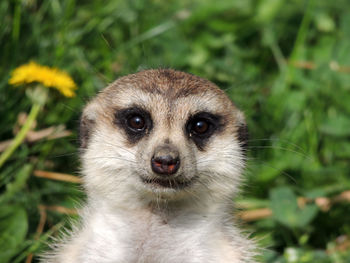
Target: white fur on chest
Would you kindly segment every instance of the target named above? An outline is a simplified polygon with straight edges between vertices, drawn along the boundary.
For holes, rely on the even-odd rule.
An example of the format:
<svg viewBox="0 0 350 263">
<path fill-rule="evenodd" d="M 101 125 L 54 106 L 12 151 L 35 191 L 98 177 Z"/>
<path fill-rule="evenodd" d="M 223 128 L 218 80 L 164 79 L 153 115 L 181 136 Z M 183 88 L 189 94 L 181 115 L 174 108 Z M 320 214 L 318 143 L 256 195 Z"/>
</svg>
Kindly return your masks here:
<svg viewBox="0 0 350 263">
<path fill-rule="evenodd" d="M 213 262 L 242 262 L 240 252 L 233 250 L 232 244 L 226 239 L 214 217 L 200 216 L 199 215 L 189 216 L 179 215 L 169 221 L 165 221 L 161 216 L 146 211 L 134 213 L 123 211 L 116 213 L 101 209 L 90 214 L 81 231 L 64 250 L 61 258 L 70 263 L 82 262 L 85 263 L 121 263 L 125 262 L 132 263 L 175 263 L 184 262 L 188 263 Z"/>
</svg>

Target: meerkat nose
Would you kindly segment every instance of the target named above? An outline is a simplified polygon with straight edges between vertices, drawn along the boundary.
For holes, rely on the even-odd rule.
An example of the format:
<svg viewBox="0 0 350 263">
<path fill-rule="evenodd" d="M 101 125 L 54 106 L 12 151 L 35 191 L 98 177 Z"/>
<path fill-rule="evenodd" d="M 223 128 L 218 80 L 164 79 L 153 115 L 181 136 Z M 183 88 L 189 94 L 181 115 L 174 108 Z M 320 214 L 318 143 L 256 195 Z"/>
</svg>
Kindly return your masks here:
<svg viewBox="0 0 350 263">
<path fill-rule="evenodd" d="M 179 152 L 177 150 L 174 146 L 168 145 L 163 145 L 165 146 L 160 146 L 155 149 L 155 153 L 151 159 L 151 165 L 153 172 L 154 172 L 161 175 L 170 175 L 175 174 L 178 170 L 180 166 Z"/>
</svg>

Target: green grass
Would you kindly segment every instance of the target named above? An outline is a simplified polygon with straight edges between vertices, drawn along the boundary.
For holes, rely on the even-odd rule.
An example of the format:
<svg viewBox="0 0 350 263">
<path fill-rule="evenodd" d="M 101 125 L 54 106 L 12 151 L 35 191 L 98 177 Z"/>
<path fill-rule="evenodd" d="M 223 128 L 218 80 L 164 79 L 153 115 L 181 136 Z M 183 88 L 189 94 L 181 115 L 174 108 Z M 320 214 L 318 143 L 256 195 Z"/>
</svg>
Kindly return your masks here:
<svg viewBox="0 0 350 263">
<path fill-rule="evenodd" d="M 312 198 L 321 197 L 333 198 L 350 188 L 350 2 L 346 0 L 324 1 L 308 0 L 254 0 L 236 1 L 172 0 L 168 1 L 152 0 L 81 1 L 75 0 L 1 0 L 0 5 L 0 106 L 0 141 L 11 139 L 20 112 L 29 112 L 31 104 L 22 89 L 7 85 L 11 70 L 31 60 L 69 72 L 79 86 L 76 97 L 68 99 L 52 91 L 44 109 L 38 115 L 36 130 L 62 124 L 74 132 L 72 136 L 53 140 L 41 140 L 34 143 L 23 143 L 0 170 L 0 262 L 24 262 L 29 253 L 37 254 L 45 248 L 45 242 L 69 217 L 57 212 L 47 210 L 47 218 L 43 233 L 38 237 L 36 233 L 40 218 L 38 205 L 56 205 L 73 208 L 84 196 L 77 185 L 31 176 L 34 170 L 45 170 L 78 175 L 77 126 L 81 109 L 88 99 L 117 77 L 147 68 L 169 67 L 197 74 L 214 82 L 225 90 L 246 115 L 250 132 L 249 160 L 246 172 L 247 182 L 242 195 L 235 201 L 246 209 L 271 208 L 274 216 L 245 223 L 246 228 L 252 231 L 263 247 L 269 248 L 261 258 L 261 262 L 350 262 L 350 202 L 334 202 L 328 211 L 323 211 L 311 201 L 304 208 L 297 205 L 297 196 Z"/>
</svg>

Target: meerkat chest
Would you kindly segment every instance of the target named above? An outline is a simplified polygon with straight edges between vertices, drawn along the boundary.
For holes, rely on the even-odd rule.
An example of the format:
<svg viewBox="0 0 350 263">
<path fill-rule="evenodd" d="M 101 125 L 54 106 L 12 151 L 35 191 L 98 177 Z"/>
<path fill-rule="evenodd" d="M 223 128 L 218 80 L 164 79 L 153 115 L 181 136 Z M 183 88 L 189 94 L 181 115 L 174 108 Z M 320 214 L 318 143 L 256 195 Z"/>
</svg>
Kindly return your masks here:
<svg viewBox="0 0 350 263">
<path fill-rule="evenodd" d="M 106 262 L 110 263 L 129 262 L 142 262 L 146 263 L 165 262 L 169 263 L 182 262 L 194 263 L 199 262 L 215 262 L 210 260 L 212 256 L 210 252 L 211 248 L 210 241 L 211 231 L 208 226 L 204 227 L 204 224 L 188 222 L 185 224 L 173 220 L 167 222 L 156 217 L 145 216 L 143 217 L 131 217 L 125 218 L 117 216 L 100 216 L 91 221 L 91 225 L 86 227 L 85 232 L 86 241 L 84 247 L 86 253 L 82 253 L 81 258 L 81 262 Z"/>
</svg>

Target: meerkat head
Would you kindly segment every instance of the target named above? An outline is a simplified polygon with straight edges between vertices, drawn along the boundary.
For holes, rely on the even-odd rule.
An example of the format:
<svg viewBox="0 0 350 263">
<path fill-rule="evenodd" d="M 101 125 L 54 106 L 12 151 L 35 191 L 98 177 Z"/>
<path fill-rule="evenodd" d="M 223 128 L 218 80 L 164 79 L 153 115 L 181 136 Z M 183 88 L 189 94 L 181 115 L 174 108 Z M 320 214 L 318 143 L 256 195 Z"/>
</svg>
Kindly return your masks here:
<svg viewBox="0 0 350 263">
<path fill-rule="evenodd" d="M 87 105 L 83 112 L 80 128 L 84 181 L 89 197 L 101 198 L 115 202 L 125 202 L 130 199 L 149 200 L 155 199 L 176 200 L 195 198 L 199 200 L 209 198 L 215 199 L 232 196 L 239 182 L 241 171 L 244 166 L 244 157 L 246 138 L 246 126 L 243 115 L 234 105 L 221 89 L 212 83 L 199 77 L 178 71 L 162 69 L 163 70 L 148 70 L 120 78 L 105 89 Z"/>
</svg>

